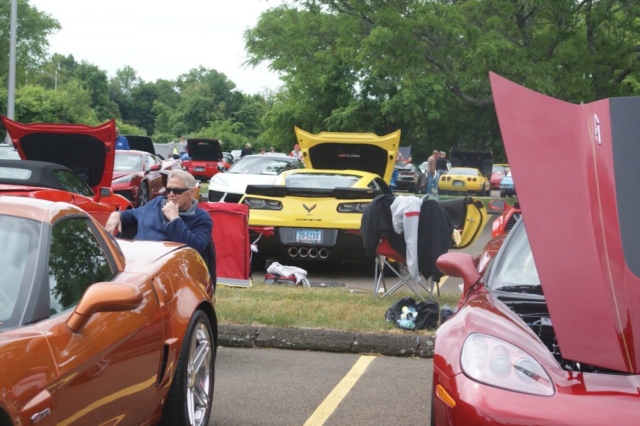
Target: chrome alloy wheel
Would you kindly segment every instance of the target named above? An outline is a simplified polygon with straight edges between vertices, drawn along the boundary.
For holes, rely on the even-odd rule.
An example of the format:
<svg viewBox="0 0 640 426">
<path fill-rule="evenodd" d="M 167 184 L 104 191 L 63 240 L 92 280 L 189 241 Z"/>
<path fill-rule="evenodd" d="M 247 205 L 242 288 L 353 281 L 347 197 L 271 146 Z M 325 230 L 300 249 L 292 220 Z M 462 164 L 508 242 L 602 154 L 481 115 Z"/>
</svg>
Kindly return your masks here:
<svg viewBox="0 0 640 426">
<path fill-rule="evenodd" d="M 187 381 L 187 406 L 190 426 L 204 426 L 203 422 L 207 417 L 207 409 L 209 411 L 211 395 L 209 393 L 212 388 L 210 381 L 212 380 L 212 339 L 208 329 L 204 324 L 200 323 L 192 335 L 189 350 Z"/>
</svg>

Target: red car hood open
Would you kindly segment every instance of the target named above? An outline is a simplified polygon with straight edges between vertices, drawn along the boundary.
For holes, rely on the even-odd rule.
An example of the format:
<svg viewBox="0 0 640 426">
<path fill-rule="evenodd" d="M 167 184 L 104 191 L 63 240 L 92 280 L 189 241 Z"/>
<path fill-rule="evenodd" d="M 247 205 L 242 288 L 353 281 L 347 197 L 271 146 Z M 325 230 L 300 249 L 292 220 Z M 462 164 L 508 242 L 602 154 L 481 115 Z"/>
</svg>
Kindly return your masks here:
<svg viewBox="0 0 640 426">
<path fill-rule="evenodd" d="M 640 179 L 640 97 L 612 98 L 581 105 L 560 101 L 532 91 L 491 73 L 490 77 L 497 114 L 510 166 L 518 177 L 518 197 L 535 261 L 563 358 L 623 372 L 640 374 L 640 232 L 637 196 Z M 550 206 L 563 206 L 555 210 Z"/>
<path fill-rule="evenodd" d="M 100 187 L 111 187 L 115 155 L 115 121 L 112 120 L 96 127 L 76 124 L 46 124 L 42 123 L 24 124 L 11 120 L 4 116 L 0 116 L 5 127 L 11 138 L 22 160 L 33 160 L 51 162 L 65 166 L 72 170 L 85 179 L 96 194 Z"/>
</svg>

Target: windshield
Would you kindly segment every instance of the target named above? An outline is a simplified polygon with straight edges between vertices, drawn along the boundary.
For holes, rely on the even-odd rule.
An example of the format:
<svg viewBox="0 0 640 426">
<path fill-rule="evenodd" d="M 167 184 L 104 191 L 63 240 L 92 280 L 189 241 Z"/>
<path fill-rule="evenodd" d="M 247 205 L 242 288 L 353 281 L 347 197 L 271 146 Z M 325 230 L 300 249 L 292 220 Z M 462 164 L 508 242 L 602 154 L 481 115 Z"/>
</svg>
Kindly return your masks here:
<svg viewBox="0 0 640 426">
<path fill-rule="evenodd" d="M 265 175 L 279 175 L 281 172 L 297 168 L 297 162 L 273 156 L 253 156 L 251 157 L 243 157 L 228 170 L 228 173 Z"/>
<path fill-rule="evenodd" d="M 493 165 L 492 169 L 492 173 L 503 173 L 503 175 L 506 171 L 506 169 L 504 166 L 498 165 Z"/>
<path fill-rule="evenodd" d="M 529 243 L 524 224 L 521 222 L 512 229 L 510 237 L 506 242 L 490 284 L 490 289 L 497 290 L 520 286 L 540 286 L 540 281 Z"/>
<path fill-rule="evenodd" d="M 0 277 L 0 329 L 18 325 L 23 309 L 26 297 L 33 281 L 36 263 L 38 242 L 40 231 L 40 223 L 31 220 L 4 215 L 0 215 L 0 240 L 3 246 L 3 253 L 0 257 L 0 269 L 2 273 Z"/>
<path fill-rule="evenodd" d="M 124 172 L 129 171 L 136 171 L 141 170 L 142 166 L 142 156 L 134 154 L 120 153 L 116 153 L 114 167 L 114 171 L 120 171 Z"/>
<path fill-rule="evenodd" d="M 308 188 L 329 189 L 351 187 L 361 178 L 360 176 L 339 174 L 332 174 L 308 173 L 310 174 L 294 173 L 296 174 L 291 174 L 286 177 L 285 186 L 292 188 Z"/>
</svg>

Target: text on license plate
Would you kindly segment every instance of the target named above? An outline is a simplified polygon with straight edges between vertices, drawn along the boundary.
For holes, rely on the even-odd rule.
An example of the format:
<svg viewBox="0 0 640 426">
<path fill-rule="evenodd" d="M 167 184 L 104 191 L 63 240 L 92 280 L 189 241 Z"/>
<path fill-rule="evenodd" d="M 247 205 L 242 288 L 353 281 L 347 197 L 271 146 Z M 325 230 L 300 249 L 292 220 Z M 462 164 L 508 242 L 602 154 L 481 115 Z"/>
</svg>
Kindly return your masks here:
<svg viewBox="0 0 640 426">
<path fill-rule="evenodd" d="M 205 171 L 205 168 L 203 167 L 194 167 L 193 170 L 197 172 L 201 172 Z"/>
<path fill-rule="evenodd" d="M 322 243 L 323 236 L 323 232 L 324 231 L 320 230 L 296 229 L 295 235 L 295 239 L 297 243 Z"/>
<path fill-rule="evenodd" d="M 465 183 L 462 181 L 453 181 L 453 186 L 465 186 Z"/>
</svg>

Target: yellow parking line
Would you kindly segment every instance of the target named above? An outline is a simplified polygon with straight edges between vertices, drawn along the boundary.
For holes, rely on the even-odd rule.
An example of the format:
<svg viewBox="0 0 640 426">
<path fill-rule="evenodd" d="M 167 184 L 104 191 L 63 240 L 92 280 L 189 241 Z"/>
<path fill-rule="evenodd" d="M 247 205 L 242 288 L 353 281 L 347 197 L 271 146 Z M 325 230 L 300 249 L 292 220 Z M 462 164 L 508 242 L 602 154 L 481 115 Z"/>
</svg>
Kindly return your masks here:
<svg viewBox="0 0 640 426">
<path fill-rule="evenodd" d="M 338 406 L 365 371 L 370 363 L 377 357 L 374 356 L 361 356 L 344 378 L 338 384 L 318 407 L 311 416 L 304 424 L 304 426 L 322 426 Z"/>
<path fill-rule="evenodd" d="M 449 276 L 444 275 L 446 276 L 441 277 L 441 278 L 437 284 L 438 289 L 441 289 L 444 284 L 449 277 Z"/>
</svg>

